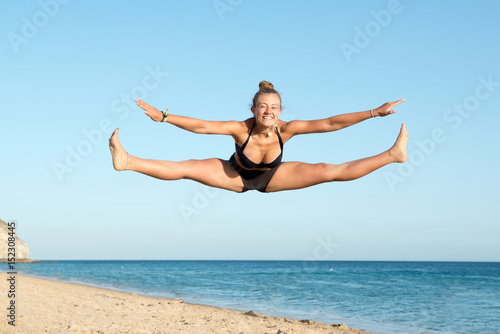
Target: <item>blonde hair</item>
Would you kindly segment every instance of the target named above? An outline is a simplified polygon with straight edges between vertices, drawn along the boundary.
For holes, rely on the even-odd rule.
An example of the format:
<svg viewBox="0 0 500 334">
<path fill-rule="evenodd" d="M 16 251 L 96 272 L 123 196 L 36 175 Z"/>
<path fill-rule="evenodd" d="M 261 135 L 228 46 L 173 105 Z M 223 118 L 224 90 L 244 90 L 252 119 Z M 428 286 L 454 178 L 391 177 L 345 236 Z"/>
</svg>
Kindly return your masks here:
<svg viewBox="0 0 500 334">
<path fill-rule="evenodd" d="M 254 95 L 252 106 L 256 107 L 257 100 L 258 100 L 261 95 L 266 94 L 274 94 L 278 95 L 281 105 L 281 97 L 279 93 L 275 90 L 273 84 L 267 81 L 261 81 L 259 84 L 259 91 Z"/>
</svg>

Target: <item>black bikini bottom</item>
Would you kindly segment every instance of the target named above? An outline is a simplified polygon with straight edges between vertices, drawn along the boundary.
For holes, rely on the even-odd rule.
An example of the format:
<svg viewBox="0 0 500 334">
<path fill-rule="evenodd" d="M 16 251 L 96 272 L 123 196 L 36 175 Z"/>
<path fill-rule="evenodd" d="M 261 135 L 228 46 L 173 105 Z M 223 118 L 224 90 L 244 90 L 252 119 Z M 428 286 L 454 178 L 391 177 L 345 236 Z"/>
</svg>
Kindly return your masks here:
<svg viewBox="0 0 500 334">
<path fill-rule="evenodd" d="M 231 164 L 239 174 L 243 182 L 244 186 L 242 192 L 245 192 L 249 190 L 257 190 L 261 192 L 266 192 L 266 188 L 279 166 L 265 170 L 249 170 L 241 168 L 237 163 L 235 157 L 235 153 L 230 157 L 229 161 Z"/>
</svg>

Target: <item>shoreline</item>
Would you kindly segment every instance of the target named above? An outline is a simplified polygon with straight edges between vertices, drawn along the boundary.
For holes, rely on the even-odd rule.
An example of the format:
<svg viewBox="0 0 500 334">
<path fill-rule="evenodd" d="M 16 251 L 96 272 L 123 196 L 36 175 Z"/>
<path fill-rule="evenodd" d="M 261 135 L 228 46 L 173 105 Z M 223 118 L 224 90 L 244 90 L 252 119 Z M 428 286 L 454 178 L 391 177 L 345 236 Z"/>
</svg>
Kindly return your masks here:
<svg viewBox="0 0 500 334">
<path fill-rule="evenodd" d="M 15 263 L 40 263 L 42 262 L 38 260 L 26 259 L 28 258 L 24 258 L 20 259 L 15 259 Z M 9 261 L 9 259 L 3 258 L 1 258 L 0 261 L 0 263 L 11 263 L 12 261 L 13 260 Z"/>
<path fill-rule="evenodd" d="M 150 296 L 77 283 L 70 283 L 16 274 L 15 284 L 16 288 L 15 298 L 9 298 L 5 292 L 0 298 L 0 307 L 4 312 L 1 328 L 13 333 L 37 333 L 41 332 L 56 333 L 189 333 L 197 334 L 216 333 L 257 334 L 274 334 L 307 333 L 356 334 L 369 332 L 353 328 L 349 328 L 344 324 L 328 324 L 311 320 L 298 320 L 256 313 L 250 310 L 245 311 L 185 302 L 180 299 Z M 13 299 L 15 300 L 15 327 L 8 324 L 7 309 Z M 0 275 L 0 291 L 9 291 L 9 274 L 3 271 Z"/>
</svg>

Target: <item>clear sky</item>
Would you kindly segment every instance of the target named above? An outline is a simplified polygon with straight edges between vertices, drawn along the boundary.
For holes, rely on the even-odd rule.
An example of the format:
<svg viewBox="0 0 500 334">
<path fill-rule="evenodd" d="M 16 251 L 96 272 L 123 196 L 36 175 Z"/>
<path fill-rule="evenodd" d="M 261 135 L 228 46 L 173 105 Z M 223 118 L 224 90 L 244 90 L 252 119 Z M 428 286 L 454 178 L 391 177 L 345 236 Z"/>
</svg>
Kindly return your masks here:
<svg viewBox="0 0 500 334">
<path fill-rule="evenodd" d="M 500 1 L 258 1 L 254 0 L 130 1 L 40 1 L 4 1 L 0 13 L 0 89 L 2 100 L 0 119 L 0 219 L 17 221 L 19 236 L 27 242 L 33 259 L 259 259 L 500 261 L 500 219 L 498 127 L 500 123 Z M 361 179 L 350 182 L 325 184 L 301 190 L 267 194 L 254 191 L 241 194 L 217 190 L 187 180 L 167 182 L 131 172 L 114 172 L 107 143 L 113 129 L 120 127 L 120 138 L 126 150 L 138 157 L 179 161 L 214 157 L 228 159 L 234 150 L 232 137 L 193 134 L 168 124 L 154 123 L 131 102 L 137 97 L 172 113 L 210 120 L 243 120 L 251 116 L 249 106 L 261 80 L 269 80 L 282 95 L 284 120 L 324 118 L 343 113 L 368 110 L 388 101 L 406 98 L 393 116 L 372 119 L 338 132 L 293 137 L 284 147 L 284 161 L 340 163 L 377 154 L 391 147 L 403 122 L 410 132 L 408 163 L 387 166 Z"/>
</svg>

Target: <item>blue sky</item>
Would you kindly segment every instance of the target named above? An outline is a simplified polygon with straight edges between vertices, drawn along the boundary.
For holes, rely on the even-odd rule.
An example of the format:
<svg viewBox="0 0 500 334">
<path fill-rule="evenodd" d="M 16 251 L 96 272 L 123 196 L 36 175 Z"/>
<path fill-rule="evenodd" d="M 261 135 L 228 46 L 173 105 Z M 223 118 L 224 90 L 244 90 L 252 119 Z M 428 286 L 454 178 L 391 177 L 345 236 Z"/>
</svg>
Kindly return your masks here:
<svg viewBox="0 0 500 334">
<path fill-rule="evenodd" d="M 244 1 L 125 1 L 115 2 L 42 0 L 4 3 L 0 16 L 0 56 L 2 105 L 0 141 L 0 219 L 17 221 L 19 236 L 27 242 L 33 259 L 256 259 L 500 261 L 499 166 L 498 134 L 500 95 L 499 1 Z M 406 99 L 392 116 L 369 120 L 338 132 L 295 137 L 284 146 L 284 161 L 340 163 L 377 154 L 391 147 L 403 121 L 410 132 L 408 163 L 388 166 L 353 182 L 325 184 L 301 190 L 269 194 L 250 192 L 239 194 L 210 188 L 187 180 L 166 182 L 135 173 L 113 171 L 107 140 L 117 126 L 123 146 L 133 155 L 155 159 L 180 160 L 216 157 L 228 159 L 235 147 L 231 137 L 193 134 L 169 125 L 151 122 L 132 102 L 136 96 L 161 109 L 169 108 L 171 113 L 212 120 L 243 120 L 250 117 L 249 105 L 261 79 L 271 81 L 282 95 L 284 120 L 313 119 L 374 108 L 389 100 Z"/>
</svg>

